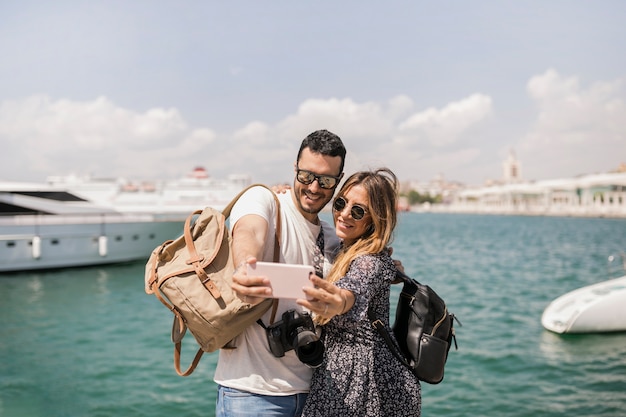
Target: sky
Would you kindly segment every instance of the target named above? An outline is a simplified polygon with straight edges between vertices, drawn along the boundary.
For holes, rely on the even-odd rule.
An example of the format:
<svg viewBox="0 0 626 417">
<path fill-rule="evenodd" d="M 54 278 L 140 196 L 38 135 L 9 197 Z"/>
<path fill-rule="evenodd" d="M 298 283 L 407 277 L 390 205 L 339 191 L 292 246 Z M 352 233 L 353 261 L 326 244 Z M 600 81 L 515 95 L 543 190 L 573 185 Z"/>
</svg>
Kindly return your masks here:
<svg viewBox="0 0 626 417">
<path fill-rule="evenodd" d="M 43 181 L 49 175 L 85 175 L 139 179 L 170 179 L 184 176 L 197 166 L 205 167 L 212 177 L 224 178 L 231 174 L 250 175 L 253 181 L 270 184 L 293 181 L 293 166 L 301 140 L 314 130 L 327 129 L 339 135 L 348 149 L 345 173 L 386 165 L 402 179 L 425 182 L 439 177 L 473 186 L 503 177 L 502 163 L 512 151 L 520 162 L 522 177 L 527 180 L 555 179 L 614 170 L 626 160 L 626 4 L 622 0 L 440 1 L 273 1 L 23 0 L 0 3 L 0 181 Z"/>
</svg>

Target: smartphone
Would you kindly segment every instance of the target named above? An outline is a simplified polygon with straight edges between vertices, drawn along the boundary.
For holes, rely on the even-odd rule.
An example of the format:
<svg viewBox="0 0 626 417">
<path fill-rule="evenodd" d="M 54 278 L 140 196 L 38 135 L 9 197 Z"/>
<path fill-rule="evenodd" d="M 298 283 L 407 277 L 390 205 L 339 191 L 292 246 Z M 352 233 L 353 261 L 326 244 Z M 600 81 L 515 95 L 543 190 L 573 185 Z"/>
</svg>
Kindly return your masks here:
<svg viewBox="0 0 626 417">
<path fill-rule="evenodd" d="M 247 275 L 262 276 L 269 278 L 272 291 L 272 295 L 268 298 L 276 298 L 301 299 L 307 297 L 301 288 L 305 287 L 314 287 L 309 278 L 310 274 L 314 274 L 314 268 L 308 265 L 290 264 L 267 262 L 256 262 L 256 264 L 247 264 Z"/>
</svg>

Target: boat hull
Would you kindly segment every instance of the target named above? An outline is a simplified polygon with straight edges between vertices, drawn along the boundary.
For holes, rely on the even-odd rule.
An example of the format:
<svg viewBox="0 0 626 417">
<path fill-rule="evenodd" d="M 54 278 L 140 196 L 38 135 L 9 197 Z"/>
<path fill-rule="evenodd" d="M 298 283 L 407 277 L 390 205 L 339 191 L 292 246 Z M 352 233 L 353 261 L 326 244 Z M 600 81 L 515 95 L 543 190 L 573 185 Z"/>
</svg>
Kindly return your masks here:
<svg viewBox="0 0 626 417">
<path fill-rule="evenodd" d="M 166 240 L 178 237 L 182 232 L 184 221 L 180 219 L 159 219 L 149 215 L 143 216 L 19 216 L 9 224 L 5 222 L 0 224 L 0 272 L 7 272 L 107 264 L 148 258 L 152 250 Z"/>
<path fill-rule="evenodd" d="M 541 321 L 544 328 L 550 331 L 561 334 L 568 333 L 584 333 L 617 332 L 626 331 L 626 276 L 587 286 L 567 293 L 557 298 L 548 305 L 542 315 Z"/>
</svg>

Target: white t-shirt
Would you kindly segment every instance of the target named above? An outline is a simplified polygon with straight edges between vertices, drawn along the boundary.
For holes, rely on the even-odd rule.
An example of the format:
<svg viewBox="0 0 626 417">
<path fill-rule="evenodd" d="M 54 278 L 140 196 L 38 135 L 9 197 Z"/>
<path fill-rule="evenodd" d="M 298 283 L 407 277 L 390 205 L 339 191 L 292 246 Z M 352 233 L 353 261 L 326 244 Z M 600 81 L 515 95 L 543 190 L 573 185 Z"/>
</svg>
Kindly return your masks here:
<svg viewBox="0 0 626 417">
<path fill-rule="evenodd" d="M 249 392 L 265 395 L 291 395 L 309 391 L 312 370 L 301 362 L 297 357 L 294 350 L 286 351 L 284 357 L 277 358 L 270 351 L 265 330 L 255 322 L 233 341 L 236 349 L 221 349 L 214 377 L 215 382 L 221 385 Z M 278 195 L 281 207 L 281 219 L 280 262 L 313 265 L 314 248 L 320 227 L 324 227 L 325 252 L 324 273 L 329 271 L 333 257 L 339 245 L 339 241 L 332 226 L 325 222 L 321 222 L 321 226 L 312 224 L 302 216 L 293 202 L 291 192 Z M 230 220 L 230 228 L 242 217 L 249 214 L 255 214 L 265 218 L 269 225 L 262 261 L 273 261 L 276 211 L 276 204 L 270 191 L 262 187 L 253 187 L 240 198 L 231 211 Z M 290 309 L 303 310 L 294 300 L 280 299 L 275 321 L 281 320 L 282 313 Z M 261 318 L 266 325 L 270 324 L 271 309 Z"/>
</svg>

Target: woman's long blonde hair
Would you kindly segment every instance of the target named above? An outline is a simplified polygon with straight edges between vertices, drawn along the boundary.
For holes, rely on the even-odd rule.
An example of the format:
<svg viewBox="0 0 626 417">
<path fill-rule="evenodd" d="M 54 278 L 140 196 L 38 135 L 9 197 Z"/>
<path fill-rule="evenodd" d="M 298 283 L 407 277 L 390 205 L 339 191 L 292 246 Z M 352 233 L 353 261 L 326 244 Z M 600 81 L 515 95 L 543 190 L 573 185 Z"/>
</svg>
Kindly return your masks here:
<svg viewBox="0 0 626 417">
<path fill-rule="evenodd" d="M 364 188 L 368 197 L 368 211 L 371 216 L 372 222 L 365 234 L 348 247 L 343 247 L 337 256 L 332 268 L 326 278 L 329 282 L 334 283 L 346 274 L 353 260 L 358 256 L 365 254 L 377 254 L 384 250 L 392 240 L 393 232 L 397 222 L 397 203 L 399 187 L 397 177 L 389 168 L 379 168 L 374 170 L 357 172 L 349 177 L 343 185 L 335 198 L 343 197 L 352 187 L 359 186 Z"/>
</svg>

